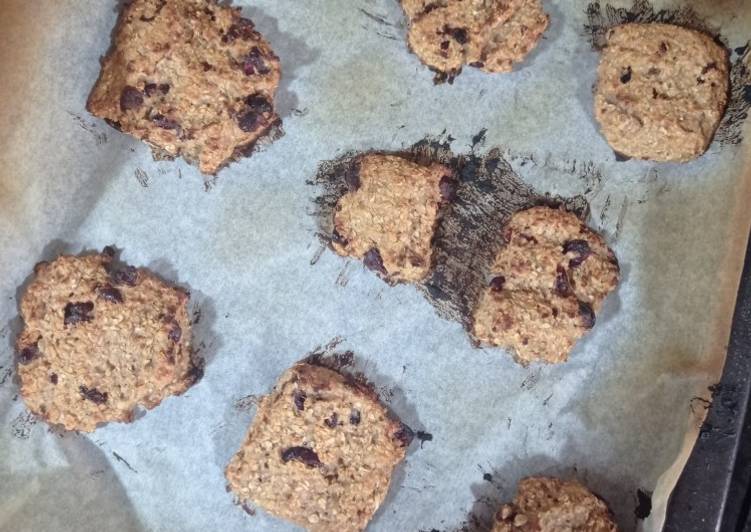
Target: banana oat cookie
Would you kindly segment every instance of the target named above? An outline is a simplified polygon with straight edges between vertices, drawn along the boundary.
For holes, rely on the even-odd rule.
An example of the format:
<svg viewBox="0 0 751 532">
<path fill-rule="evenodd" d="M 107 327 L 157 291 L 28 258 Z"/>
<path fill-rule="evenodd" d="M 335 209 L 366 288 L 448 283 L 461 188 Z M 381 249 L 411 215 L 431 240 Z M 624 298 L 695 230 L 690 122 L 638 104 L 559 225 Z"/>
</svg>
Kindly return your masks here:
<svg viewBox="0 0 751 532">
<path fill-rule="evenodd" d="M 503 505 L 496 515 L 495 523 L 492 532 L 617 532 L 618 528 L 606 503 L 577 482 L 544 477 L 530 477 L 520 481 L 513 503 Z"/>
<path fill-rule="evenodd" d="M 441 206 L 453 197 L 453 171 L 442 164 L 422 165 L 397 156 L 370 154 L 361 157 L 358 162 L 359 171 L 353 172 L 347 179 L 350 191 L 341 198 L 335 208 L 332 247 L 338 254 L 363 259 L 366 266 L 384 276 L 386 280 L 414 282 L 423 279 L 431 268 L 433 252 L 432 240 L 439 220 Z"/>
<path fill-rule="evenodd" d="M 200 376 L 201 368 L 193 358 L 191 347 L 191 326 L 187 309 L 188 294 L 182 289 L 169 285 L 144 269 L 113 267 L 113 250 L 107 247 L 102 253 L 82 256 L 62 256 L 49 263 L 36 265 L 34 279 L 23 294 L 20 305 L 24 327 L 16 342 L 21 395 L 30 411 L 52 424 L 59 424 L 69 430 L 93 431 L 99 423 L 114 421 L 131 422 L 137 407 L 154 408 L 167 396 L 183 394 Z"/>
<path fill-rule="evenodd" d="M 595 97 L 595 114 L 606 140 L 615 151 L 623 156 L 658 161 L 686 161 L 696 158 L 706 151 L 726 109 L 729 86 L 729 63 L 727 50 L 709 36 L 697 31 L 668 24 L 637 24 L 629 23 L 609 30 L 599 66 Z"/>
<path fill-rule="evenodd" d="M 241 18 L 239 9 L 218 4 L 215 0 L 133 0 L 125 5 L 116 29 L 112 49 L 103 60 L 100 75 L 88 99 L 87 110 L 119 129 L 145 141 L 162 154 L 183 157 L 206 174 L 214 174 L 222 167 L 245 153 L 280 120 L 274 110 L 274 97 L 280 81 L 280 61 L 250 20 Z"/>
<path fill-rule="evenodd" d="M 515 63 L 521 62 L 535 46 L 548 26 L 549 18 L 543 10 L 540 0 L 402 0 L 402 5 L 409 20 L 408 42 L 412 51 L 429 67 L 450 79 L 459 73 L 465 64 L 490 72 L 510 72 Z"/>
<path fill-rule="evenodd" d="M 404 457 L 413 434 L 409 428 L 391 417 L 370 388 L 330 369 L 307 363 L 298 363 L 282 375 L 271 394 L 260 400 L 258 411 L 241 448 L 226 468 L 227 485 L 241 504 L 255 504 L 276 516 L 293 522 L 312 531 L 359 531 L 364 529 L 386 495 L 394 468 Z"/>
<path fill-rule="evenodd" d="M 482 344 L 505 347 L 513 350 L 521 362 L 541 361 L 549 363 L 564 362 L 577 340 L 595 325 L 595 315 L 605 298 L 616 286 L 619 280 L 619 267 L 615 257 L 602 238 L 590 229 L 573 214 L 560 209 L 545 207 L 534 207 L 514 214 L 504 230 L 505 245 L 496 258 L 488 286 L 483 293 L 473 314 L 472 334 Z"/>
</svg>

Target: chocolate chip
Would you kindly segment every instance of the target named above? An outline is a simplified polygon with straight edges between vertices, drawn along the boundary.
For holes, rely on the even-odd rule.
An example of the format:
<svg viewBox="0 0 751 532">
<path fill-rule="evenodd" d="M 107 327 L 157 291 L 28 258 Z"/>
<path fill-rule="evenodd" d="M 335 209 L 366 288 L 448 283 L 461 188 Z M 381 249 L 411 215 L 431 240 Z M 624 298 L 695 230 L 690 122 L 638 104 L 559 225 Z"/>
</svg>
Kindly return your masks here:
<svg viewBox="0 0 751 532">
<path fill-rule="evenodd" d="M 168 333 L 168 337 L 173 343 L 177 343 L 180 341 L 182 334 L 182 330 L 180 326 L 176 320 L 172 316 L 168 321 L 170 325 L 170 328 Z"/>
<path fill-rule="evenodd" d="M 552 310 L 552 315 L 554 318 L 558 316 L 559 312 L 559 310 L 555 307 L 553 307 Z"/>
<path fill-rule="evenodd" d="M 592 306 L 588 303 L 580 301 L 579 304 L 579 313 L 582 319 L 582 323 L 584 327 L 590 329 L 594 327 L 596 319 L 595 318 L 595 314 Z"/>
<path fill-rule="evenodd" d="M 39 351 L 37 343 L 35 344 L 25 347 L 19 352 L 18 357 L 18 362 L 24 365 L 28 364 L 40 356 L 41 352 Z"/>
<path fill-rule="evenodd" d="M 499 292 L 502 291 L 506 280 L 504 276 L 500 275 L 495 277 L 490 281 L 489 286 L 490 289 L 495 292 Z"/>
<path fill-rule="evenodd" d="M 250 132 L 254 131 L 260 125 L 264 122 L 265 114 L 269 114 L 273 112 L 273 107 L 270 101 L 263 95 L 256 94 L 249 96 L 244 100 L 247 106 L 247 110 L 238 117 L 238 125 L 243 131 Z"/>
<path fill-rule="evenodd" d="M 562 297 L 568 297 L 571 293 L 571 288 L 567 272 L 561 265 L 558 265 L 556 269 L 556 275 L 554 287 L 554 291 Z"/>
<path fill-rule="evenodd" d="M 452 202 L 456 199 L 457 193 L 456 195 L 457 185 L 456 180 L 451 176 L 446 175 L 442 177 L 439 183 L 439 187 L 443 203 L 448 203 Z"/>
<path fill-rule="evenodd" d="M 157 113 L 151 119 L 154 124 L 159 127 L 163 129 L 173 130 L 181 128 L 178 122 L 174 120 Z"/>
<path fill-rule="evenodd" d="M 352 409 L 350 413 L 349 419 L 349 423 L 352 425 L 359 425 L 361 421 L 361 414 L 359 410 L 357 409 Z"/>
<path fill-rule="evenodd" d="M 441 50 L 448 50 L 450 43 L 447 39 L 446 41 L 442 41 L 440 45 Z"/>
<path fill-rule="evenodd" d="M 300 446 L 296 446 L 285 449 L 281 454 L 281 458 L 284 463 L 294 460 L 298 461 L 304 464 L 309 468 L 320 467 L 323 465 L 315 451 L 309 448 Z"/>
<path fill-rule="evenodd" d="M 78 323 L 91 321 L 93 317 L 89 314 L 94 310 L 94 304 L 91 302 L 79 302 L 75 303 L 68 303 L 64 309 L 64 326 L 77 325 Z"/>
<path fill-rule="evenodd" d="M 230 43 L 237 39 L 248 40 L 253 39 L 255 35 L 254 24 L 249 19 L 240 18 L 238 21 L 231 25 L 221 40 L 225 43 Z"/>
<path fill-rule="evenodd" d="M 569 261 L 569 267 L 574 268 L 580 266 L 592 253 L 591 249 L 587 241 L 582 239 L 566 241 L 563 245 L 563 254 L 574 253 L 577 255 Z"/>
<path fill-rule="evenodd" d="M 112 272 L 110 276 L 115 284 L 125 284 L 131 286 L 135 286 L 137 282 L 138 278 L 138 272 L 136 268 L 132 266 L 127 266 L 122 269 Z"/>
<path fill-rule="evenodd" d="M 164 95 L 168 94 L 171 88 L 170 84 L 166 83 L 162 83 L 164 84 L 159 84 L 158 89 L 159 87 L 159 91 L 163 93 Z"/>
<path fill-rule="evenodd" d="M 79 388 L 80 393 L 84 398 L 93 402 L 96 404 L 105 404 L 108 400 L 108 392 L 101 392 L 95 388 L 89 388 L 83 385 L 82 384 Z"/>
<path fill-rule="evenodd" d="M 246 132 L 251 132 L 255 130 L 262 122 L 263 117 L 254 111 L 250 110 L 239 116 L 237 122 L 240 129 Z"/>
<path fill-rule="evenodd" d="M 412 441 L 414 437 L 414 433 L 408 426 L 401 422 L 401 427 L 393 435 L 394 439 L 398 440 L 401 444 L 402 447 L 407 447 Z"/>
<path fill-rule="evenodd" d="M 201 64 L 202 68 L 204 72 L 207 72 L 213 69 L 213 66 L 207 62 L 205 61 L 204 60 Z"/>
<path fill-rule="evenodd" d="M 243 70 L 245 74 L 249 76 L 254 74 L 267 75 L 271 70 L 266 63 L 263 55 L 260 49 L 254 46 L 246 56 L 243 62 Z"/>
<path fill-rule="evenodd" d="M 137 109 L 143 104 L 143 94 L 136 88 L 131 86 L 127 86 L 122 89 L 120 100 L 120 107 L 122 111 Z"/>
<path fill-rule="evenodd" d="M 624 84 L 628 83 L 631 80 L 632 76 L 632 70 L 631 66 L 628 66 L 622 73 L 620 77 L 620 82 Z"/>
<path fill-rule="evenodd" d="M 49 376 L 49 380 L 53 385 L 57 385 L 58 383 L 58 375 L 55 373 L 51 373 Z"/>
<path fill-rule="evenodd" d="M 304 405 L 307 398 L 307 394 L 304 391 L 296 390 L 293 395 L 293 399 L 295 406 L 298 411 L 304 411 Z"/>
<path fill-rule="evenodd" d="M 371 270 L 382 274 L 387 276 L 387 272 L 385 268 L 383 263 L 382 258 L 377 248 L 372 248 L 365 254 L 363 262 L 366 267 Z"/>
<path fill-rule="evenodd" d="M 465 44 L 468 42 L 469 38 L 467 31 L 463 28 L 454 28 L 446 26 L 443 31 L 452 37 L 452 38 L 460 44 Z"/>
<path fill-rule="evenodd" d="M 108 284 L 98 288 L 98 293 L 100 298 L 113 303 L 123 303 L 123 298 L 122 293 L 117 289 Z"/>
<path fill-rule="evenodd" d="M 336 412 L 333 412 L 330 417 L 325 419 L 324 422 L 327 427 L 331 428 L 335 428 L 338 424 L 338 416 Z"/>
<path fill-rule="evenodd" d="M 152 96 L 157 92 L 158 88 L 156 83 L 147 83 L 144 87 L 144 93 L 147 97 L 151 97 Z"/>
</svg>

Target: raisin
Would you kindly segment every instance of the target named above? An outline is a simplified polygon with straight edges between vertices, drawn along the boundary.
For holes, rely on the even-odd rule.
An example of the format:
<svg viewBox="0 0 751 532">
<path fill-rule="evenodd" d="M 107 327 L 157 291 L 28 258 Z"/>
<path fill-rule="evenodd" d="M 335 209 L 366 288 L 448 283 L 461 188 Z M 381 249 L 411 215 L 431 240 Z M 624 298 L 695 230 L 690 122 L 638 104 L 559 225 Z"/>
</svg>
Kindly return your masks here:
<svg viewBox="0 0 751 532">
<path fill-rule="evenodd" d="M 172 316 L 168 321 L 170 324 L 170 329 L 168 333 L 168 337 L 173 343 L 177 343 L 180 341 L 182 334 L 182 330 L 180 326 L 176 320 Z"/>
<path fill-rule="evenodd" d="M 563 254 L 574 253 L 577 255 L 569 261 L 569 267 L 574 268 L 580 266 L 592 253 L 591 249 L 587 241 L 582 239 L 566 241 L 563 245 Z"/>
<path fill-rule="evenodd" d="M 94 304 L 91 302 L 79 302 L 75 303 L 68 303 L 64 309 L 64 326 L 73 325 L 77 325 L 78 323 L 91 321 L 93 317 L 89 314 L 94 310 Z"/>
<path fill-rule="evenodd" d="M 181 128 L 178 122 L 172 119 L 166 117 L 160 114 L 155 114 L 152 118 L 152 122 L 157 126 L 163 129 L 173 130 Z"/>
<path fill-rule="evenodd" d="M 303 391 L 298 390 L 293 393 L 293 399 L 295 406 L 298 411 L 303 411 L 305 402 L 307 398 L 307 394 Z"/>
<path fill-rule="evenodd" d="M 659 46 L 659 50 L 660 54 L 664 54 L 668 51 L 668 47 L 667 43 L 663 41 L 664 42 L 661 42 Z"/>
<path fill-rule="evenodd" d="M 252 109 L 259 113 L 269 113 L 273 112 L 273 108 L 272 104 L 267 97 L 261 94 L 254 94 L 245 98 L 245 104 Z"/>
<path fill-rule="evenodd" d="M 113 303 L 123 303 L 123 298 L 122 293 L 117 289 L 108 284 L 98 288 L 98 293 L 100 298 Z"/>
<path fill-rule="evenodd" d="M 58 383 L 58 375 L 55 373 L 51 373 L 49 376 L 49 380 L 53 385 L 57 385 Z"/>
<path fill-rule="evenodd" d="M 623 85 L 627 83 L 631 80 L 632 76 L 632 70 L 631 66 L 628 66 L 622 73 L 620 77 L 620 81 Z"/>
<path fill-rule="evenodd" d="M 377 248 L 372 248 L 365 254 L 363 262 L 366 267 L 371 270 L 382 274 L 387 276 L 387 272 L 385 268 L 383 263 L 382 258 Z"/>
<path fill-rule="evenodd" d="M 255 130 L 262 122 L 262 116 L 259 115 L 254 111 L 251 110 L 244 113 L 238 117 L 238 125 L 240 129 L 246 132 L 251 132 Z"/>
<path fill-rule="evenodd" d="M 243 62 L 243 72 L 249 76 L 255 74 L 265 75 L 271 72 L 271 70 L 266 63 L 263 55 L 261 51 L 258 47 L 253 47 L 246 56 Z"/>
<path fill-rule="evenodd" d="M 446 26 L 444 29 L 444 31 L 460 44 L 465 44 L 469 41 L 469 37 L 466 29 L 462 28 L 453 28 Z"/>
<path fill-rule="evenodd" d="M 402 447 L 406 447 L 410 445 L 414 437 L 414 433 L 411 428 L 401 422 L 401 427 L 393 434 L 393 438 L 399 441 Z"/>
<path fill-rule="evenodd" d="M 345 247 L 348 243 L 348 239 L 347 239 L 340 234 L 339 233 L 335 228 L 332 233 L 332 237 L 331 238 L 332 242 L 335 242 Z"/>
<path fill-rule="evenodd" d="M 718 69 L 717 64 L 716 62 L 711 62 L 702 68 L 701 74 L 703 75 L 709 72 L 709 71 Z"/>
<path fill-rule="evenodd" d="M 113 245 L 109 245 L 105 247 L 104 247 L 102 251 L 102 254 L 112 258 L 116 255 L 116 249 Z"/>
<path fill-rule="evenodd" d="M 558 265 L 556 269 L 556 275 L 554 289 L 555 292 L 562 297 L 568 297 L 571 293 L 571 288 L 567 272 L 561 265 Z"/>
<path fill-rule="evenodd" d="M 263 123 L 266 114 L 271 114 L 273 111 L 273 107 L 270 101 L 265 96 L 258 94 L 254 94 L 244 99 L 248 109 L 238 117 L 238 125 L 243 131 L 250 132 L 254 131 L 257 127 Z"/>
<path fill-rule="evenodd" d="M 506 281 L 504 276 L 500 275 L 495 277 L 490 281 L 489 286 L 490 289 L 495 292 L 501 292 Z"/>
<path fill-rule="evenodd" d="M 336 412 L 333 412 L 330 417 L 324 420 L 325 425 L 330 428 L 335 428 L 338 424 L 338 416 Z"/>
<path fill-rule="evenodd" d="M 159 87 L 159 91 L 163 93 L 164 95 L 168 94 L 171 88 L 170 84 L 166 83 L 162 83 L 164 84 L 159 84 L 158 89 Z"/>
<path fill-rule="evenodd" d="M 209 63 L 205 61 L 204 60 L 201 64 L 202 68 L 204 72 L 207 72 L 213 69 L 212 65 Z"/>
<path fill-rule="evenodd" d="M 38 344 L 36 342 L 35 344 L 25 347 L 19 352 L 18 359 L 19 363 L 24 365 L 28 364 L 37 358 L 41 355 L 41 353 L 38 348 Z"/>
<path fill-rule="evenodd" d="M 579 313 L 582 319 L 582 323 L 584 327 L 590 329 L 594 327 L 596 320 L 594 311 L 591 305 L 588 303 L 580 301 L 579 304 Z"/>
<path fill-rule="evenodd" d="M 125 284 L 131 286 L 135 286 L 137 282 L 138 278 L 138 272 L 136 268 L 132 266 L 126 266 L 125 268 L 112 272 L 110 276 L 115 284 Z"/>
<path fill-rule="evenodd" d="M 359 410 L 357 409 L 352 409 L 350 414 L 349 421 L 351 425 L 359 425 L 361 421 L 361 414 Z"/>
<path fill-rule="evenodd" d="M 442 177 L 439 183 L 439 187 L 441 195 L 442 200 L 444 203 L 448 203 L 452 202 L 456 199 L 457 195 L 457 186 L 456 182 L 452 176 L 447 175 Z"/>
<path fill-rule="evenodd" d="M 315 451 L 309 448 L 300 446 L 296 446 L 288 448 L 281 452 L 281 458 L 284 463 L 294 460 L 298 461 L 304 464 L 309 468 L 320 467 L 323 465 Z"/>
<path fill-rule="evenodd" d="M 204 368 L 203 363 L 197 361 L 193 361 L 190 369 L 186 374 L 186 380 L 189 386 L 193 385 L 201 379 L 204 375 Z"/>
<path fill-rule="evenodd" d="M 136 88 L 131 86 L 127 86 L 122 89 L 120 100 L 120 107 L 122 112 L 129 110 L 138 109 L 143 103 L 143 94 Z"/>
<path fill-rule="evenodd" d="M 153 83 L 147 83 L 144 87 L 144 93 L 147 97 L 151 97 L 152 96 L 156 93 L 158 89 L 157 84 Z"/>
<path fill-rule="evenodd" d="M 441 50 L 448 50 L 450 43 L 447 39 L 446 41 L 442 41 L 440 45 Z"/>
<path fill-rule="evenodd" d="M 82 384 L 79 388 L 80 393 L 84 398 L 93 402 L 96 404 L 105 404 L 108 400 L 108 392 L 102 392 L 95 388 L 89 388 L 83 385 Z"/>
</svg>

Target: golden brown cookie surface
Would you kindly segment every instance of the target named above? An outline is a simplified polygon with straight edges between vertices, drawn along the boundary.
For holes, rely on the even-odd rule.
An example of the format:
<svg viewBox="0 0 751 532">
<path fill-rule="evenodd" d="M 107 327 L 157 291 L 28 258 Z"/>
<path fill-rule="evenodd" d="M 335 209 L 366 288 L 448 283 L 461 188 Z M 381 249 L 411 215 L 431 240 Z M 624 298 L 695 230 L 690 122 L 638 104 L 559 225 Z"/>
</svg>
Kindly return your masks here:
<svg viewBox="0 0 751 532">
<path fill-rule="evenodd" d="M 598 69 L 598 78 L 595 95 L 595 114 L 604 136 L 612 148 L 622 156 L 659 161 L 687 161 L 697 157 L 706 151 L 723 116 L 727 103 L 729 80 L 728 52 L 710 37 L 700 32 L 672 25 L 654 24 L 625 24 L 609 30 Z"/>
<path fill-rule="evenodd" d="M 168 396 L 181 394 L 199 378 L 200 367 L 194 363 L 191 350 L 191 326 L 187 310 L 188 295 L 184 290 L 168 285 L 145 270 L 129 267 L 113 270 L 112 256 L 106 251 L 99 254 L 83 256 L 62 256 L 51 262 L 37 265 L 34 279 L 22 297 L 20 310 L 25 327 L 17 339 L 18 369 L 22 396 L 29 410 L 51 423 L 61 425 L 70 430 L 93 431 L 98 423 L 113 421 L 132 421 L 134 410 L 139 406 L 153 408 Z"/>
<path fill-rule="evenodd" d="M 394 468 L 404 457 L 412 436 L 411 429 L 391 418 L 372 391 L 330 369 L 306 363 L 298 363 L 282 375 L 271 394 L 263 398 L 242 447 L 229 463 L 226 472 L 229 487 L 240 502 L 258 505 L 270 513 L 313 531 L 339 530 L 343 532 L 363 530 L 386 496 Z"/>
<path fill-rule="evenodd" d="M 213 0 L 134 0 L 125 6 L 115 33 L 113 48 L 103 61 L 100 76 L 89 97 L 87 108 L 91 113 L 171 156 L 181 156 L 207 174 L 212 174 L 247 150 L 278 121 L 273 104 L 280 77 L 280 67 L 278 59 L 251 21 L 240 17 L 239 9 L 219 5 Z"/>
<path fill-rule="evenodd" d="M 504 230 L 505 245 L 496 257 L 488 287 L 483 293 L 473 315 L 473 335 L 481 344 L 511 348 L 521 362 L 540 361 L 553 363 L 564 362 L 574 345 L 595 323 L 595 315 L 605 298 L 619 282 L 619 268 L 614 255 L 602 238 L 587 227 L 572 213 L 547 207 L 534 207 L 514 214 Z"/>
<path fill-rule="evenodd" d="M 503 505 L 496 515 L 496 519 L 492 532 L 617 532 L 618 528 L 606 504 L 582 485 L 574 481 L 563 481 L 555 478 L 539 477 L 530 477 L 520 481 L 513 503 Z"/>
<path fill-rule="evenodd" d="M 429 67 L 450 77 L 459 73 L 463 65 L 470 65 L 489 72 L 508 72 L 532 50 L 547 27 L 549 20 L 539 0 L 447 0 L 432 2 L 413 0 L 403 0 L 402 5 L 409 19 L 408 39 L 411 50 Z"/>
<path fill-rule="evenodd" d="M 336 234 L 332 246 L 337 253 L 362 259 L 368 267 L 382 274 L 387 280 L 415 282 L 425 278 L 431 266 L 433 253 L 432 241 L 438 221 L 441 205 L 451 193 L 452 170 L 440 164 L 424 166 L 398 156 L 370 154 L 359 158 L 359 174 L 350 179 L 351 191 L 340 199 L 334 212 L 334 223 Z"/>
</svg>

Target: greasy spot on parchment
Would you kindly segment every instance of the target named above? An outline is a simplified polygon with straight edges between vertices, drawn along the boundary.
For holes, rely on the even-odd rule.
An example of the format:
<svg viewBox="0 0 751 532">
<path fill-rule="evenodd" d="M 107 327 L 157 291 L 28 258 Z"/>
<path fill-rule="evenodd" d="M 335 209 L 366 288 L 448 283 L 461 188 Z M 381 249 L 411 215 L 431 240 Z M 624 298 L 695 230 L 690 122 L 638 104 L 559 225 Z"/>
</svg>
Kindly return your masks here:
<svg viewBox="0 0 751 532">
<path fill-rule="evenodd" d="M 585 32 L 594 48 L 598 50 L 605 46 L 607 32 L 610 28 L 625 23 L 666 23 L 693 29 L 710 35 L 720 45 L 728 49 L 728 40 L 722 36 L 719 29 L 710 25 L 689 5 L 677 8 L 655 9 L 650 1 L 644 0 L 635 0 L 631 8 L 616 8 L 604 2 L 595 1 L 588 4 L 586 10 L 587 22 L 584 27 Z M 738 49 L 731 57 L 729 100 L 725 114 L 714 136 L 714 141 L 720 146 L 739 144 L 742 140 L 742 131 L 744 122 L 751 107 L 751 98 L 746 96 L 751 84 L 751 71 L 747 65 L 749 51 L 747 47 Z M 709 9 L 718 9 L 716 2 L 712 2 Z"/>
<path fill-rule="evenodd" d="M 440 163 L 449 166 L 455 170 L 458 183 L 455 201 L 445 209 L 434 240 L 435 266 L 428 278 L 416 286 L 442 317 L 457 321 L 469 329 L 471 314 L 482 291 L 487 285 L 486 279 L 493 261 L 502 244 L 501 230 L 514 212 L 537 205 L 562 206 L 583 218 L 588 214 L 588 205 L 583 196 L 567 199 L 542 195 L 521 181 L 502 156 L 500 148 L 494 148 L 484 154 L 473 152 L 457 155 L 451 151 L 452 136 L 445 135 L 438 137 L 427 137 L 402 152 L 368 152 L 401 156 L 420 164 Z M 316 176 L 309 183 L 319 187 L 320 193 L 314 200 L 314 213 L 322 240 L 330 239 L 333 232 L 333 214 L 336 203 L 348 190 L 345 177 L 363 153 L 349 152 L 335 160 L 322 163 Z"/>
</svg>

